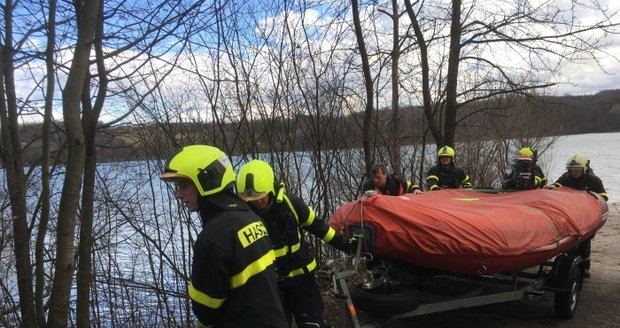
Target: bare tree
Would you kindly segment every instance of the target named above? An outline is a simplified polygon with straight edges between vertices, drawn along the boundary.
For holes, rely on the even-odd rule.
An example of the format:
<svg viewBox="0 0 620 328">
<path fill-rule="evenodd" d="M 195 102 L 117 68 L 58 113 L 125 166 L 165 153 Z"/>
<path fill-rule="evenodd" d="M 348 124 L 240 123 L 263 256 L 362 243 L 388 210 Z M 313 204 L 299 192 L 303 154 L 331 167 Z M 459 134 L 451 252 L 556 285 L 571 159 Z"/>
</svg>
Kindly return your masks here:
<svg viewBox="0 0 620 328">
<path fill-rule="evenodd" d="M 63 115 L 68 151 L 65 179 L 59 207 L 57 234 L 57 244 L 55 264 L 55 273 L 49 305 L 49 315 L 47 325 L 51 327 L 67 327 L 69 312 L 68 304 L 73 277 L 74 267 L 74 236 L 83 175 L 85 151 L 85 142 L 81 119 L 81 102 L 89 70 L 89 58 L 92 47 L 91 42 L 95 35 L 100 8 L 100 1 L 92 0 L 76 5 L 77 28 L 77 36 L 75 52 L 63 94 Z"/>
<path fill-rule="evenodd" d="M 47 26 L 47 43 L 45 51 L 46 77 L 46 85 L 42 135 L 41 160 L 41 217 L 37 233 L 35 251 L 35 304 L 37 319 L 37 324 L 41 327 L 45 325 L 45 319 L 43 301 L 44 303 L 44 293 L 46 284 L 44 263 L 45 255 L 45 241 L 49 222 L 51 202 L 50 198 L 51 194 L 50 185 L 50 154 L 52 115 L 55 91 L 55 80 L 54 49 L 56 45 L 56 0 L 50 0 L 49 3 Z"/>
<path fill-rule="evenodd" d="M 352 0 L 351 3 L 356 38 L 361 61 L 362 63 L 361 68 L 363 72 L 365 95 L 365 107 L 363 123 L 363 138 L 362 142 L 364 151 L 365 164 L 366 168 L 365 172 L 369 175 L 373 160 L 371 153 L 370 130 L 370 126 L 374 111 L 374 83 L 370 71 L 370 66 L 362 26 L 360 20 L 359 2 L 356 0 Z"/>
<path fill-rule="evenodd" d="M 585 39 L 588 31 L 610 32 L 617 28 L 612 15 L 588 27 L 560 19 L 565 12 L 547 3 L 535 8 L 524 2 L 506 2 L 490 11 L 483 1 L 440 3 L 405 0 L 406 17 L 397 1 L 349 2 L 284 0 L 251 2 L 221 1 L 79 2 L 71 11 L 60 7 L 71 4 L 22 0 L 22 10 L 15 11 L 13 1 L 4 2 L 0 117 L 1 151 L 9 201 L 0 203 L 2 225 L 1 248 L 13 237 L 14 259 L 19 295 L 12 295 L 11 279 L 0 280 L 0 293 L 8 305 L 0 325 L 44 326 L 46 312 L 49 326 L 171 326 L 191 326 L 191 309 L 185 292 L 193 238 L 200 223 L 178 207 L 171 190 L 157 180 L 165 158 L 186 144 L 213 143 L 229 152 L 235 166 L 257 156 L 269 160 L 290 191 L 301 195 L 326 219 L 336 206 L 357 197 L 360 180 L 376 160 L 386 160 L 395 172 L 423 177 L 424 167 L 435 161 L 434 151 L 426 151 L 426 137 L 438 144 L 457 144 L 458 160 L 481 186 L 492 186 L 516 150 L 526 144 L 544 153 L 550 139 L 541 137 L 552 117 L 544 115 L 562 107 L 535 93 L 551 85 L 557 63 L 544 58 L 571 59 L 566 49 L 594 58 L 605 48 L 601 38 Z M 65 123 L 56 125 L 52 113 L 57 104 L 55 85 L 61 87 Z M 43 120 L 41 131 L 31 138 L 23 122 L 32 117 Z M 31 92 L 16 84 L 15 70 L 37 83 Z M 33 295 L 31 250 L 34 229 L 37 233 L 34 252 L 36 285 Z M 521 56 L 520 65 L 505 65 L 507 56 Z M 319 259 L 328 251 L 314 240 Z M 78 285 L 76 295 L 68 289 L 75 277 Z M 75 228 L 79 228 L 79 245 L 75 248 Z M 37 73 L 44 60 L 47 73 Z M 37 47 L 46 38 L 46 50 Z M 66 142 L 53 139 L 66 134 Z M 59 201 L 60 184 L 65 185 Z"/>
<path fill-rule="evenodd" d="M 90 287 L 92 280 L 92 251 L 93 238 L 92 234 L 93 224 L 97 158 L 96 151 L 96 137 L 97 125 L 108 90 L 108 78 L 106 69 L 104 65 L 103 42 L 104 14 L 96 15 L 95 32 L 92 38 L 92 42 L 95 54 L 95 61 L 99 78 L 94 104 L 91 104 L 91 87 L 93 79 L 90 73 L 85 77 L 81 100 L 82 114 L 81 120 L 85 146 L 84 171 L 81 204 L 78 256 L 76 315 L 77 327 L 90 327 Z M 103 14 L 103 4 L 99 3 L 99 12 Z"/>
<path fill-rule="evenodd" d="M 400 124 L 400 115 L 399 117 L 400 101 L 399 61 L 401 54 L 401 42 L 399 25 L 401 13 L 399 7 L 398 1 L 392 0 L 391 3 L 392 12 L 388 14 L 392 20 L 392 48 L 390 53 L 391 61 L 391 114 L 389 122 L 389 145 L 391 162 L 394 173 L 402 176 L 401 165 L 401 140 L 402 128 Z"/>
<path fill-rule="evenodd" d="M 604 34 L 619 25 L 612 20 L 618 13 L 608 13 L 596 2 L 589 4 L 573 1 L 571 6 L 562 7 L 559 3 L 549 2 L 536 6 L 527 3 L 497 2 L 491 3 L 475 2 L 464 5 L 460 0 L 451 1 L 449 18 L 440 17 L 443 8 L 434 8 L 439 15 L 434 15 L 431 6 L 424 7 L 425 2 L 412 3 L 406 0 L 407 12 L 412 22 L 417 41 L 420 46 L 423 66 L 432 55 L 427 51 L 432 41 L 436 44 L 441 44 L 440 40 L 430 40 L 426 38 L 419 22 L 421 20 L 433 30 L 441 30 L 443 21 L 449 22 L 449 34 L 445 38 L 449 45 L 446 77 L 435 80 L 440 82 L 434 87 L 424 82 L 427 69 L 442 73 L 444 64 L 434 67 L 423 68 L 423 89 L 424 106 L 427 120 L 437 144 L 454 145 L 457 135 L 457 128 L 460 118 L 459 109 L 467 104 L 505 93 L 526 94 L 555 85 L 540 75 L 551 77 L 562 62 L 572 60 L 577 52 L 583 58 L 597 59 L 602 55 L 606 55 Z M 598 21 L 585 25 L 575 19 L 574 10 L 586 9 L 598 14 Z M 512 65 L 508 65 L 504 53 L 511 58 Z M 592 36 L 594 31 L 599 31 L 599 36 Z M 432 99 L 428 99 L 433 94 L 437 95 Z M 429 104 L 439 104 L 434 108 Z M 437 121 L 437 117 L 441 117 L 443 121 Z M 440 92 L 431 92 L 435 88 Z"/>
<path fill-rule="evenodd" d="M 96 177 L 99 147 L 96 140 L 97 131 L 103 127 L 99 121 L 105 98 L 121 92 L 135 90 L 133 82 L 128 84 L 133 88 L 109 91 L 108 80 L 111 75 L 116 86 L 136 72 L 126 69 L 130 66 L 122 54 L 131 52 L 156 57 L 162 60 L 175 60 L 173 56 L 165 57 L 170 51 L 164 47 L 155 49 L 156 45 L 172 35 L 176 38 L 179 34 L 161 33 L 165 26 L 178 26 L 179 22 L 197 16 L 203 1 L 196 1 L 187 6 L 178 6 L 170 1 L 163 1 L 156 4 L 153 17 L 138 17 L 140 29 L 135 39 L 128 38 L 130 31 L 126 26 L 118 26 L 112 34 L 104 35 L 104 17 L 114 17 L 115 13 L 123 12 L 123 7 L 109 7 L 110 11 L 103 14 L 103 3 L 90 1 L 76 4 L 77 32 L 76 46 L 63 93 L 64 132 L 68 153 L 62 193 L 56 221 L 52 222 L 52 231 L 56 232 L 55 247 L 48 240 L 54 240 L 47 223 L 54 197 L 50 195 L 50 149 L 59 145 L 50 145 L 50 127 L 53 123 L 54 91 L 55 79 L 64 79 L 64 63 L 55 61 L 64 49 L 56 44 L 56 3 L 37 3 L 41 13 L 48 13 L 48 17 L 39 16 L 36 7 L 24 7 L 18 11 L 22 17 L 34 17 L 40 20 L 28 20 L 29 25 L 16 34 L 23 37 L 16 46 L 10 43 L 14 40 L 12 15 L 15 9 L 11 1 L 2 8 L 7 42 L 2 46 L 2 90 L 11 90 L 2 93 L 1 130 L 3 136 L 2 163 L 10 174 L 6 175 L 12 197 L 11 204 L 14 221 L 13 234 L 16 255 L 17 281 L 20 290 L 21 322 L 25 327 L 45 326 L 45 311 L 48 311 L 47 326 L 66 326 L 71 312 L 69 300 L 74 271 L 74 261 L 79 260 L 76 320 L 79 326 L 90 326 L 90 288 L 96 276 L 92 271 L 91 255 L 93 251 L 92 233 L 96 184 Z M 40 79 L 30 62 L 36 62 L 41 56 L 29 38 L 40 32 L 47 38 L 46 61 L 47 67 L 46 90 L 41 92 L 45 99 L 40 159 L 31 155 L 36 148 L 27 145 L 38 145 L 35 135 L 20 135 L 22 126 L 18 120 L 28 113 L 29 99 L 16 97 L 14 71 L 16 65 L 21 65 L 20 70 Z M 28 177 L 34 177 L 33 182 L 43 184 L 38 204 L 32 211 L 32 219 L 26 218 Z M 37 241 L 35 250 L 37 286 L 35 290 L 37 297 L 32 297 L 32 274 L 29 262 L 31 231 L 37 227 Z M 73 32 L 70 14 L 60 20 L 63 31 L 63 40 Z M 127 40 L 124 45 L 111 52 L 104 50 L 104 41 Z M 156 85 L 151 88 L 140 90 L 134 108 L 155 89 Z M 41 160 L 41 179 L 24 171 L 24 166 L 29 166 L 31 171 L 36 171 L 37 160 Z M 90 75 L 90 55 L 93 48 L 97 74 Z M 27 164 L 22 160 L 23 144 L 25 140 L 30 157 Z M 80 231 L 79 248 L 74 246 L 75 228 L 79 222 Z M 117 66 L 106 67 L 105 61 L 117 60 Z M 162 72 L 162 78 L 170 71 L 170 67 L 154 70 Z M 131 108 L 124 114 L 117 118 L 121 120 L 131 112 Z M 53 285 L 47 281 L 51 275 L 54 279 Z M 127 8 L 128 18 L 133 8 Z M 81 212 L 77 209 L 81 199 Z M 71 11 L 61 10 L 65 15 Z M 137 68 L 145 66 L 138 62 Z M 53 268 L 45 263 L 54 263 Z M 49 304 L 44 303 L 49 298 Z"/>
<path fill-rule="evenodd" d="M 15 8 L 13 2 L 9 0 L 3 5 L 4 23 L 4 43 L 0 57 L 0 61 L 2 65 L 2 74 L 0 74 L 0 94 L 4 96 L 0 105 L 0 125 L 2 140 L 1 152 L 3 165 L 5 169 L 13 224 L 13 234 L 17 272 L 21 314 L 23 326 L 36 326 L 36 317 L 34 302 L 32 272 L 30 258 L 30 240 L 28 230 L 26 207 L 26 176 L 23 170 L 22 153 L 19 132 L 18 116 L 13 64 L 15 54 L 13 40 L 13 16 Z"/>
</svg>

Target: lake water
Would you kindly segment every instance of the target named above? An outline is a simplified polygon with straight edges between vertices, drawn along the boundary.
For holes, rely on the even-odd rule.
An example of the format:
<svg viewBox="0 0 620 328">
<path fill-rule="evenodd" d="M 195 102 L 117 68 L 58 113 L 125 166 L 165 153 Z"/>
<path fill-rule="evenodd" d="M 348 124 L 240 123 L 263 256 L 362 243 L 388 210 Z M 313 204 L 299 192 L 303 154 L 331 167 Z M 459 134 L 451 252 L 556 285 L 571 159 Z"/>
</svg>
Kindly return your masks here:
<svg viewBox="0 0 620 328">
<path fill-rule="evenodd" d="M 158 311 L 165 313 L 172 309 L 183 309 L 186 305 L 181 295 L 185 295 L 185 281 L 178 273 L 189 272 L 187 248 L 189 249 L 188 233 L 195 235 L 195 227 L 189 223 L 199 221 L 180 219 L 176 202 L 167 202 L 169 195 L 158 178 L 159 173 L 150 162 L 126 162 L 121 165 L 124 178 L 118 179 L 120 163 L 105 163 L 98 166 L 99 177 L 109 177 L 108 182 L 120 181 L 120 185 L 107 185 L 106 189 L 114 199 L 120 199 L 119 207 L 105 206 L 105 199 L 98 199 L 97 203 L 109 214 L 97 219 L 94 230 L 98 232 L 98 243 L 107 243 L 105 252 L 97 253 L 93 262 L 96 267 L 99 282 L 97 289 L 111 292 L 98 295 L 97 305 L 101 321 L 98 326 L 137 326 L 129 323 L 136 318 L 148 318 Z M 620 132 L 610 133 L 584 134 L 560 137 L 554 146 L 540 156 L 540 163 L 551 183 L 565 171 L 565 162 L 575 153 L 584 153 L 591 161 L 591 165 L 597 175 L 602 179 L 611 202 L 620 202 Z M 0 248 L 0 277 L 15 277 L 13 258 L 10 248 Z M 106 285 L 106 281 L 139 281 L 141 287 L 131 288 L 127 293 L 142 306 L 137 310 L 125 305 L 125 286 Z M 0 300 L 4 293 L 8 293 L 12 299 L 17 299 L 16 282 L 10 280 L 4 282 L 8 289 L 0 290 Z M 4 170 L 0 169 L 0 202 L 5 204 L 9 200 L 5 197 L 6 185 Z M 170 292 L 170 297 L 165 301 L 154 296 L 154 290 Z M 153 243 L 157 243 L 155 253 L 162 252 L 167 254 L 167 258 L 152 258 Z M 63 181 L 60 177 L 51 189 L 60 190 Z M 158 204 L 155 216 L 149 204 Z M 109 270 L 117 264 L 121 264 L 118 270 Z M 6 213 L 0 213 L 0 218 L 5 217 L 11 217 Z M 39 189 L 34 188 L 32 200 Z M 153 323 L 147 326 L 161 326 L 162 324 Z M 306 175 L 305 179 L 313 179 L 313 175 Z M 157 281 L 155 277 L 164 277 L 163 281 Z M 52 199 L 56 203 L 59 192 Z M 28 208 L 34 208 L 37 204 L 31 204 Z M 117 214 L 122 209 L 125 215 Z M 116 309 L 111 313 L 110 308 Z M 178 271 L 169 268 L 175 267 Z"/>
<path fill-rule="evenodd" d="M 612 133 L 600 133 L 563 136 L 558 140 L 550 150 L 541 155 L 541 162 L 546 163 L 543 167 L 548 167 L 546 174 L 550 182 L 557 180 L 566 170 L 566 162 L 574 153 L 581 153 L 587 156 L 591 162 L 590 164 L 595 174 L 601 178 L 609 197 L 609 202 L 620 202 L 620 132 Z"/>
</svg>

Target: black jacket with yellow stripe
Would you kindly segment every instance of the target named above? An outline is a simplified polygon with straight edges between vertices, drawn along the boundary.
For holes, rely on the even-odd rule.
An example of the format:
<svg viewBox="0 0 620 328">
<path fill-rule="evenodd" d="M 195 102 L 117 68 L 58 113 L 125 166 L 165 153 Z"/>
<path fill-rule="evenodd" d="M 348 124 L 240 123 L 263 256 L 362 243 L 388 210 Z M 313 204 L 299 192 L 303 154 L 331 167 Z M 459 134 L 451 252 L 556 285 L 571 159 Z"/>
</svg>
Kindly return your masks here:
<svg viewBox="0 0 620 328">
<path fill-rule="evenodd" d="M 204 201 L 202 196 L 200 206 L 203 229 L 199 234 L 193 248 L 194 253 L 192 267 L 191 280 L 188 290 L 194 312 L 201 324 L 208 327 L 288 327 L 280 302 L 276 280 L 274 262 L 275 258 L 266 229 L 261 219 L 242 202 L 231 195 L 224 197 L 220 195 L 216 201 Z"/>
<path fill-rule="evenodd" d="M 274 201 L 269 213 L 260 213 L 264 220 L 272 243 L 276 258 L 276 269 L 279 280 L 291 281 L 297 277 L 313 272 L 317 264 L 315 259 L 303 234 L 304 230 L 319 238 L 324 242 L 342 251 L 348 251 L 347 244 L 343 236 L 322 220 L 316 217 L 314 210 L 303 202 L 299 197 L 283 195 L 281 202 Z"/>
<path fill-rule="evenodd" d="M 430 168 L 428 172 L 426 181 L 427 185 L 427 190 L 435 190 L 457 188 L 470 188 L 472 187 L 469 176 L 465 173 L 463 169 L 454 165 L 454 163 L 450 163 L 448 167 L 438 164 Z"/>
<path fill-rule="evenodd" d="M 553 185 L 555 187 L 560 187 L 564 186 L 573 188 L 579 190 L 589 190 L 597 193 L 603 197 L 607 202 L 608 197 L 602 181 L 599 177 L 595 175 L 592 169 L 588 168 L 580 177 L 576 178 L 571 175 L 570 172 L 564 172 L 557 180 Z"/>
</svg>

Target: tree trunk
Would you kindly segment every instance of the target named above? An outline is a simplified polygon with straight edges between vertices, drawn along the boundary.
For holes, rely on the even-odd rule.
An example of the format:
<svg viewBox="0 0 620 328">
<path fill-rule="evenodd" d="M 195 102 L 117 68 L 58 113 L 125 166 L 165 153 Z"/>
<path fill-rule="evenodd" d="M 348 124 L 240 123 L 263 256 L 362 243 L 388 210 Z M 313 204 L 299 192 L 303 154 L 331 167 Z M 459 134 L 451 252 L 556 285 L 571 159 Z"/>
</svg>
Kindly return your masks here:
<svg viewBox="0 0 620 328">
<path fill-rule="evenodd" d="M 370 143 L 370 125 L 374 109 L 373 99 L 374 95 L 373 88 L 373 81 L 370 72 L 370 66 L 362 29 L 360 20 L 359 5 L 357 0 L 351 0 L 354 24 L 356 37 L 362 63 L 362 67 L 364 79 L 364 83 L 366 94 L 366 101 L 363 124 L 363 146 L 365 165 L 365 172 L 369 175 L 373 162 Z"/>
<path fill-rule="evenodd" d="M 44 295 L 44 287 L 46 283 L 44 266 L 45 240 L 48 230 L 50 207 L 50 129 L 52 117 L 52 109 L 54 97 L 55 82 L 54 51 L 56 35 L 56 0 L 49 0 L 49 15 L 47 31 L 46 64 L 47 75 L 46 80 L 45 104 L 42 134 L 41 188 L 41 217 L 38 228 L 35 249 L 35 303 L 38 325 L 43 328 L 45 320 L 43 305 Z"/>
<path fill-rule="evenodd" d="M 462 28 L 460 20 L 461 18 L 461 0 L 452 0 L 452 12 L 451 31 L 450 46 L 447 78 L 446 95 L 446 108 L 444 126 L 444 137 L 443 143 L 436 145 L 438 146 L 449 145 L 454 147 L 455 139 L 456 121 L 458 105 L 457 100 L 458 72 L 459 68 L 461 44 L 460 43 Z"/>
<path fill-rule="evenodd" d="M 430 73 L 430 68 L 428 54 L 428 46 L 416 15 L 411 4 L 411 0 L 405 0 L 405 3 L 408 15 L 410 19 L 416 40 L 419 47 L 422 81 L 423 109 L 427 124 L 432 136 L 437 144 L 443 143 L 443 139 L 435 115 L 435 111 L 431 94 Z M 424 151 L 421 155 L 424 156 Z"/>
<path fill-rule="evenodd" d="M 84 81 L 84 91 L 82 95 L 83 113 L 83 121 L 85 140 L 85 149 L 86 153 L 85 162 L 82 207 L 81 215 L 80 236 L 78 252 L 79 258 L 77 278 L 77 304 L 76 317 L 77 327 L 82 328 L 90 327 L 89 309 L 90 305 L 90 288 L 92 281 L 92 256 L 94 208 L 93 209 L 95 189 L 97 156 L 96 151 L 96 135 L 98 122 L 107 91 L 108 81 L 104 64 L 103 43 L 103 14 L 99 16 L 94 44 L 99 81 L 97 94 L 94 106 L 90 106 L 90 77 Z"/>
<path fill-rule="evenodd" d="M 1 71 L 0 78 L 0 93 L 3 97 L 0 103 L 0 117 L 1 155 L 4 168 L 11 207 L 18 290 L 20 302 L 21 321 L 21 327 L 36 327 L 36 319 L 33 292 L 33 277 L 30 256 L 30 237 L 26 215 L 26 180 L 23 168 L 20 139 L 19 141 L 17 102 L 15 90 L 13 60 L 13 13 L 14 7 L 12 1 L 6 0 L 4 6 L 5 34 L 4 38 L 5 44 L 0 54 Z"/>
<path fill-rule="evenodd" d="M 86 149 L 84 171 L 81 215 L 80 216 L 80 226 L 78 254 L 77 288 L 76 319 L 77 327 L 82 328 L 90 327 L 89 307 L 90 305 L 90 285 L 92 281 L 92 249 L 93 239 L 92 235 L 94 194 L 96 175 L 96 163 L 97 159 L 95 145 L 96 126 L 97 120 L 93 123 L 91 119 L 87 119 L 85 114 L 84 126 L 85 140 L 85 151 Z M 86 94 L 84 98 L 89 98 Z"/>
<path fill-rule="evenodd" d="M 55 273 L 50 300 L 48 327 L 66 327 L 68 318 L 70 293 L 74 268 L 74 237 L 78 204 L 79 200 L 85 153 L 84 138 L 80 116 L 80 105 L 85 81 L 89 68 L 89 59 L 92 41 L 95 35 L 96 24 L 100 6 L 99 0 L 87 0 L 76 7 L 77 15 L 78 36 L 74 56 L 63 94 L 63 115 L 67 138 L 68 154 L 66 168 L 66 174 L 61 196 L 58 217 L 57 245 Z"/>
<path fill-rule="evenodd" d="M 400 140 L 401 130 L 399 124 L 400 119 L 399 118 L 399 68 L 398 68 L 400 56 L 399 37 L 399 9 L 397 0 L 392 0 L 393 39 L 393 43 L 391 55 L 392 62 L 391 65 L 391 87 L 392 91 L 391 108 L 391 114 L 390 129 L 389 133 L 391 141 L 390 144 L 391 152 L 390 150 L 392 169 L 395 174 L 402 175 L 400 164 L 401 160 L 400 145 Z"/>
</svg>

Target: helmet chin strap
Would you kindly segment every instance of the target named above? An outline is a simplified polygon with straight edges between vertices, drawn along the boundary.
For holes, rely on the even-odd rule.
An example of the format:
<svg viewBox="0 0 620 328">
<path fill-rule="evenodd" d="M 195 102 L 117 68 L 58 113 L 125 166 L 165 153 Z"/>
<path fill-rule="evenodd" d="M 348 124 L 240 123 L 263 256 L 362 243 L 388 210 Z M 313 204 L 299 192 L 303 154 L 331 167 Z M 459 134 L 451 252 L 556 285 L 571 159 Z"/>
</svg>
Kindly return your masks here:
<svg viewBox="0 0 620 328">
<path fill-rule="evenodd" d="M 285 189 L 285 184 L 286 183 L 282 182 L 278 184 L 276 188 L 276 201 L 277 203 L 281 203 L 283 200 Z"/>
</svg>

